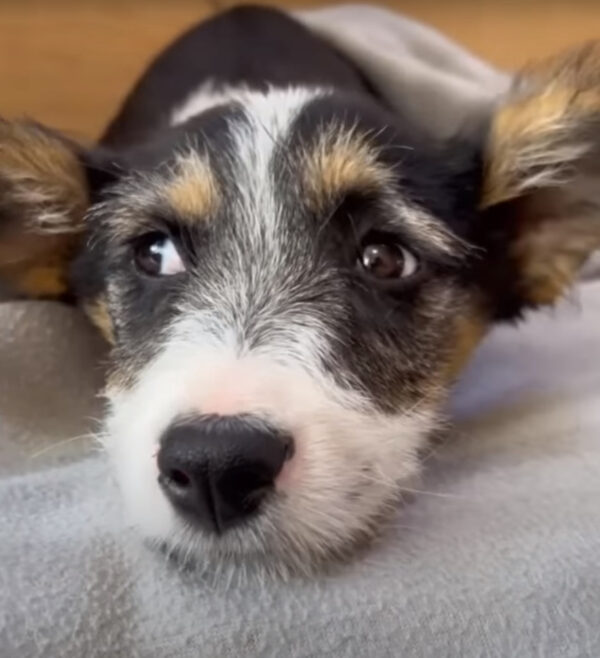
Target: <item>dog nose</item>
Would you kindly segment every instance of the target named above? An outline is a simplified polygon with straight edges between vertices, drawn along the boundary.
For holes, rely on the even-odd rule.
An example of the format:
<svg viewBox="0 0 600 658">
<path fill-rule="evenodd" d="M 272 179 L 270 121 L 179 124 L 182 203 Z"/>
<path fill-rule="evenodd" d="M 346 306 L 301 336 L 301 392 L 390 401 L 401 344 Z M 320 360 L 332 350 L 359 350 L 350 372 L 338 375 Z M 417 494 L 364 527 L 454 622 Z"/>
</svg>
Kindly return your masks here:
<svg viewBox="0 0 600 658">
<path fill-rule="evenodd" d="M 208 416 L 176 423 L 169 428 L 162 437 L 158 457 L 159 481 L 169 499 L 177 510 L 206 529 L 219 533 L 247 518 L 257 511 L 264 498 L 273 489 L 275 479 L 292 453 L 293 446 L 291 437 L 252 417 L 240 416 Z"/>
</svg>

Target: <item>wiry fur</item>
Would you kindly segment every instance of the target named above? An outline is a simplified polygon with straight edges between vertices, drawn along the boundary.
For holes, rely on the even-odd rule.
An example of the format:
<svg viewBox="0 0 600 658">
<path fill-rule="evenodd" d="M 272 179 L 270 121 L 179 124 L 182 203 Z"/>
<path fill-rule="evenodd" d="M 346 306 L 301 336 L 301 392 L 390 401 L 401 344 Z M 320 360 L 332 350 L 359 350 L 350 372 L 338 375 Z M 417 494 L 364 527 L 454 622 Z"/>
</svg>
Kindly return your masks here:
<svg viewBox="0 0 600 658">
<path fill-rule="evenodd" d="M 0 179 L 6 182 L 2 203 L 17 205 L 31 231 L 60 234 L 81 231 L 83 227 L 81 221 L 88 204 L 88 198 L 83 174 L 78 160 L 71 147 L 48 131 L 34 124 L 0 121 Z"/>
<path fill-rule="evenodd" d="M 536 189 L 562 186 L 572 181 L 574 176 L 581 175 L 580 163 L 587 158 L 593 158 L 598 146 L 590 137 L 600 128 L 600 41 L 583 46 L 524 69 L 516 79 L 503 104 L 493 119 L 488 145 L 489 155 L 483 204 L 490 205 L 509 200 Z"/>
<path fill-rule="evenodd" d="M 269 9 L 236 9 L 192 30 L 159 57 L 132 92 L 96 153 L 84 152 L 38 128 L 0 123 L 0 274 L 28 295 L 71 293 L 114 346 L 107 388 L 109 407 L 102 442 L 112 457 L 132 520 L 152 542 L 210 569 L 234 562 L 263 561 L 279 574 L 309 570 L 349 552 L 379 529 L 409 479 L 418 471 L 418 453 L 437 423 L 448 387 L 494 319 L 515 320 L 526 308 L 556 300 L 590 250 L 599 245 L 597 177 L 600 79 L 596 45 L 529 74 L 499 103 L 486 134 L 459 135 L 441 145 L 424 126 L 390 113 L 352 64 L 288 17 Z M 248 416 L 293 438 L 294 449 L 255 515 L 217 536 L 191 524 L 171 505 L 159 483 L 157 457 L 166 431 L 181 419 L 207 416 Z M 418 267 L 404 278 L 401 267 L 384 278 L 364 265 L 364 248 L 376 246 L 407 254 Z M 139 246 L 158 237 L 177 261 L 167 277 L 140 268 Z"/>
<path fill-rule="evenodd" d="M 0 119 L 0 274 L 15 292 L 33 296 L 56 296 L 66 291 L 65 265 L 83 229 L 82 221 L 88 201 L 84 176 L 77 157 L 70 146 L 50 132 L 34 124 L 23 122 L 7 122 Z"/>
<path fill-rule="evenodd" d="M 523 292 L 533 304 L 552 304 L 568 287 L 590 252 L 600 247 L 600 196 L 597 191 L 598 161 L 600 151 L 596 137 L 600 129 L 600 43 L 593 42 L 524 70 L 516 80 L 506 100 L 493 119 L 489 137 L 483 206 L 487 207 L 503 203 L 509 205 L 510 211 L 521 222 L 516 228 L 518 235 L 512 249 L 523 279 Z"/>
<path fill-rule="evenodd" d="M 361 396 L 342 389 L 320 372 L 312 350 L 297 354 L 303 340 L 295 341 L 292 327 L 289 336 L 289 364 L 281 364 L 281 355 L 286 353 L 285 344 L 274 344 L 270 349 L 240 357 L 238 346 L 221 343 L 213 334 L 203 334 L 200 328 L 175 327 L 171 341 L 156 361 L 141 376 L 133 391 L 125 395 L 115 392 L 110 394 L 112 413 L 109 419 L 106 446 L 114 459 L 133 523 L 139 525 L 145 535 L 158 542 L 177 537 L 170 545 L 202 562 L 263 554 L 264 546 L 269 546 L 269 559 L 286 565 L 293 570 L 304 570 L 334 556 L 349 552 L 356 542 L 372 535 L 380 519 L 398 498 L 398 487 L 417 471 L 417 450 L 435 425 L 435 415 L 426 403 L 394 416 L 383 415 Z M 174 512 L 156 482 L 155 439 L 175 416 L 200 410 L 209 413 L 255 413 L 294 434 L 298 453 L 276 482 L 276 493 L 263 513 L 239 530 L 233 529 L 220 539 L 193 533 Z"/>
<path fill-rule="evenodd" d="M 309 241 L 294 243 L 289 236 L 309 230 L 300 215 L 295 226 L 291 192 L 303 194 L 294 183 L 288 192 L 275 161 L 292 134 L 294 122 L 308 104 L 327 92 L 295 89 L 241 93 L 243 113 L 229 122 L 229 151 L 219 154 L 230 174 L 225 181 L 215 175 L 223 211 L 232 223 L 224 260 L 204 258 L 202 280 L 181 295 L 170 320 L 153 340 L 153 352 L 122 353 L 107 387 L 110 407 L 105 443 L 114 460 L 133 522 L 158 544 L 168 536 L 170 549 L 213 564 L 240 555 L 258 557 L 268 545 L 270 558 L 287 570 L 307 569 L 351 550 L 355 543 L 372 535 L 398 495 L 398 486 L 417 471 L 417 453 L 436 423 L 442 384 L 430 375 L 415 397 L 408 396 L 405 402 L 391 389 L 395 410 L 386 412 L 349 366 L 344 368 L 338 355 L 339 323 L 348 312 L 345 299 L 337 299 L 335 273 L 314 262 Z M 172 508 L 157 482 L 156 454 L 161 436 L 173 419 L 197 414 L 252 414 L 295 436 L 295 455 L 275 483 L 275 491 L 262 513 L 240 529 L 233 529 L 218 539 L 191 530 Z M 114 186 L 109 199 L 95 208 L 89 222 L 107 225 L 115 246 L 137 231 L 162 188 L 169 185 L 170 167 L 161 174 L 136 175 Z M 460 259 L 464 254 L 460 241 L 421 210 L 393 193 L 397 182 L 383 175 L 381 192 L 390 212 L 389 223 L 397 222 L 433 253 Z M 109 305 L 118 318 L 128 311 L 120 307 L 123 284 L 114 279 L 107 291 Z M 431 291 L 437 302 L 435 313 L 428 303 L 423 310 L 436 323 L 435 314 L 450 312 L 452 295 Z M 297 181 L 293 161 L 306 172 L 306 158 L 283 159 L 283 175 Z M 206 230 L 224 230 L 223 219 L 197 223 Z M 364 139 L 351 129 L 345 137 L 340 126 L 340 140 Z M 306 303 L 313 296 L 323 296 L 320 304 Z M 340 141 L 329 144 L 334 155 Z M 447 356 L 439 354 L 440 371 Z M 364 190 L 356 181 L 352 189 Z M 319 153 L 327 157 L 325 144 Z"/>
</svg>

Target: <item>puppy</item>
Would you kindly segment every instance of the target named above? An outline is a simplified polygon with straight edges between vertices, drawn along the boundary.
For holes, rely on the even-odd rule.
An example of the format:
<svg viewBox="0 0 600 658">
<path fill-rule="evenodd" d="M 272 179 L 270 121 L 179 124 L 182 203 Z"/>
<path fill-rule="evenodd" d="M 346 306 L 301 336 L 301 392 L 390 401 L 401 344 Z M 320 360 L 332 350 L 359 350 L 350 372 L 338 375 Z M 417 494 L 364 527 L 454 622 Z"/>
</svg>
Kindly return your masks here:
<svg viewBox="0 0 600 658">
<path fill-rule="evenodd" d="M 525 72 L 483 121 L 442 142 L 421 126 L 389 110 L 355 66 L 289 16 L 270 9 L 237 8 L 194 28 L 162 53 L 137 84 L 98 146 L 89 150 L 37 124 L 0 123 L 0 280 L 20 296 L 75 300 L 112 345 L 112 365 L 106 388 L 108 407 L 102 441 L 113 460 L 128 510 L 146 538 L 210 563 L 258 559 L 288 570 L 305 570 L 346 553 L 377 530 L 406 482 L 418 469 L 418 453 L 437 423 L 451 382 L 492 323 L 517 320 L 527 310 L 556 302 L 599 243 L 600 47 L 592 44 Z"/>
</svg>

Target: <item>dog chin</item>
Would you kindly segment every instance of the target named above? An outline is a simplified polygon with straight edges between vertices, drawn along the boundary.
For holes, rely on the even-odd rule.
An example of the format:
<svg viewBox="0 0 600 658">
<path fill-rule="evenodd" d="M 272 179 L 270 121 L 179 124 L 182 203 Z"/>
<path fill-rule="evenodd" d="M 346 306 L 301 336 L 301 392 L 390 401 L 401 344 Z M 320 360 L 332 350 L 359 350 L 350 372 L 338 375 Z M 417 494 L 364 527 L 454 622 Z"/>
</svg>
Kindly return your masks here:
<svg viewBox="0 0 600 658">
<path fill-rule="evenodd" d="M 131 522 L 153 543 L 167 546 L 167 551 L 208 564 L 222 562 L 249 562 L 266 558 L 283 570 L 308 571 L 315 565 L 351 552 L 356 545 L 375 534 L 396 502 L 403 483 L 407 483 L 418 470 L 418 451 L 437 424 L 435 410 L 422 404 L 417 409 L 385 415 L 366 403 L 362 397 L 337 389 L 332 382 L 319 382 L 317 378 L 287 367 L 282 369 L 268 363 L 235 363 L 226 370 L 215 363 L 201 382 L 187 352 L 187 369 L 171 359 L 152 365 L 133 390 L 112 395 L 105 446 L 112 457 Z M 220 413 L 251 413 L 265 418 L 294 435 L 295 452 L 275 480 L 272 493 L 253 516 L 219 534 L 206 532 L 177 514 L 158 483 L 157 455 L 162 431 L 180 414 L 195 410 L 215 412 L 213 406 L 226 404 L 220 396 L 220 371 L 231 381 L 251 392 L 234 400 L 236 406 Z M 230 391 L 227 404 L 232 405 Z"/>
<path fill-rule="evenodd" d="M 375 509 L 352 528 L 341 529 L 337 534 L 325 538 L 319 530 L 313 537 L 302 533 L 290 531 L 295 521 L 289 514 L 287 526 L 277 527 L 268 513 L 239 527 L 230 529 L 219 536 L 209 535 L 173 513 L 169 519 L 164 519 L 169 530 L 158 534 L 155 527 L 142 526 L 137 518 L 137 526 L 147 547 L 161 554 L 178 567 L 193 571 L 200 576 L 208 576 L 216 582 L 227 579 L 254 574 L 286 580 L 297 577 L 310 577 L 342 567 L 361 555 L 385 530 L 397 512 L 402 490 L 400 485 Z"/>
<path fill-rule="evenodd" d="M 316 485 L 320 478 L 314 478 L 311 487 L 296 473 L 294 486 L 275 491 L 258 513 L 240 525 L 227 529 L 221 534 L 210 533 L 184 518 L 172 508 L 158 483 L 156 470 L 138 471 L 135 478 L 125 462 L 117 462 L 117 473 L 130 523 L 148 543 L 179 563 L 206 572 L 218 573 L 232 566 L 248 569 L 255 567 L 274 575 L 286 578 L 292 575 L 309 575 L 339 562 L 345 562 L 378 536 L 397 510 L 403 486 L 408 487 L 419 471 L 416 451 L 412 454 L 405 452 L 395 470 L 397 475 L 376 473 L 371 465 L 344 464 L 339 466 L 345 475 L 329 487 Z M 335 473 L 329 464 L 328 473 Z"/>
</svg>

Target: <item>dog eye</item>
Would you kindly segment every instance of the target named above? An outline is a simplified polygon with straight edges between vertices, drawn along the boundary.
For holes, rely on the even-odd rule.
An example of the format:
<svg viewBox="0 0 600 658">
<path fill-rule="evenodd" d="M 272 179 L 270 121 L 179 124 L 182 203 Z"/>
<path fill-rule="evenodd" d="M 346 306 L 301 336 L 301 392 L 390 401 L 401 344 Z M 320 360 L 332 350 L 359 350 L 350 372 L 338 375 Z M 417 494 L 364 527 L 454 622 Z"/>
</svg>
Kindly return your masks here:
<svg viewBox="0 0 600 658">
<path fill-rule="evenodd" d="M 134 248 L 134 258 L 137 268 L 147 274 L 153 276 L 170 276 L 185 271 L 185 266 L 172 239 L 166 235 L 161 233 L 153 233 L 141 239 Z"/>
<path fill-rule="evenodd" d="M 359 256 L 359 263 L 362 268 L 372 276 L 378 279 L 396 279 L 409 277 L 417 271 L 419 264 L 417 258 L 407 249 L 396 243 L 375 242 L 366 244 L 363 248 Z"/>
</svg>

